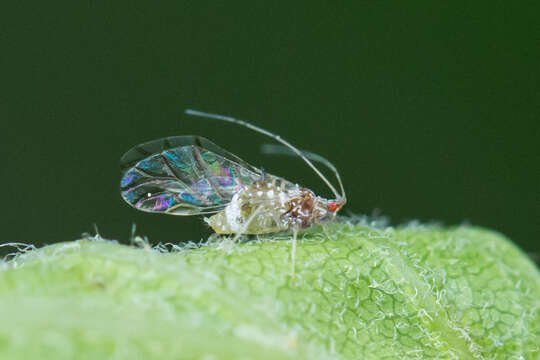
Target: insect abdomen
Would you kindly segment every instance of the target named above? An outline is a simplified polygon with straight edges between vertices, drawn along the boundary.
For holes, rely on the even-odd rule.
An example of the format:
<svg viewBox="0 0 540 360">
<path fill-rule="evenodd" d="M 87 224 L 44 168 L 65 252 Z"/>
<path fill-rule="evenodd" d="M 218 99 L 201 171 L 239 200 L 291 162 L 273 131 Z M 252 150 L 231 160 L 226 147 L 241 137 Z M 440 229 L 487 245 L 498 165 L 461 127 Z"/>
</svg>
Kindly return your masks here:
<svg viewBox="0 0 540 360">
<path fill-rule="evenodd" d="M 290 210 L 291 189 L 286 190 L 284 186 L 277 186 L 274 182 L 264 183 L 265 184 L 258 183 L 245 188 L 234 196 L 232 200 L 226 208 L 213 216 L 205 220 L 217 234 L 261 234 L 281 231 L 289 228 L 288 222 L 283 219 L 282 215 Z"/>
<path fill-rule="evenodd" d="M 207 219 L 205 220 L 217 234 L 261 234 L 277 232 L 287 229 L 287 227 L 280 226 L 270 217 L 266 214 L 263 214 L 256 217 L 246 225 L 247 218 L 240 218 L 233 221 L 232 222 L 228 221 L 225 213 L 226 209 Z"/>
</svg>

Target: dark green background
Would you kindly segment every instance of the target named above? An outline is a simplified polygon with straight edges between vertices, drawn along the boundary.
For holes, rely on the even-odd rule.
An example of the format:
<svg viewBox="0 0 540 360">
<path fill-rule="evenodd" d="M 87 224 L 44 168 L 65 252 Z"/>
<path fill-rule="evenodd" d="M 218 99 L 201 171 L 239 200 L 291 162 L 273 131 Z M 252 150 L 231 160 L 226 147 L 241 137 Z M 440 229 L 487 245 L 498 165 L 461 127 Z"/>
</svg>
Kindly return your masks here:
<svg viewBox="0 0 540 360">
<path fill-rule="evenodd" d="M 200 218 L 142 214 L 120 200 L 118 160 L 124 151 L 141 142 L 170 135 L 201 134 L 255 165 L 329 195 L 321 182 L 298 159 L 262 156 L 257 149 L 267 139 L 232 125 L 183 116 L 186 107 L 236 116 L 272 130 L 301 148 L 323 154 L 341 170 L 350 201 L 344 211 L 371 215 L 377 208 L 395 224 L 415 219 L 450 224 L 470 223 L 496 229 L 509 236 L 528 252 L 539 253 L 539 193 L 540 43 L 539 8 L 537 1 L 416 2 L 394 1 L 309 2 L 293 5 L 288 2 L 197 2 L 175 1 L 153 2 L 78 1 L 34 2 L 2 2 L 0 27 L 1 55 L 0 113 L 2 152 L 2 241 L 49 243 L 74 239 L 96 222 L 103 236 L 127 242 L 132 222 L 153 242 L 198 240 L 210 233 Z"/>
</svg>

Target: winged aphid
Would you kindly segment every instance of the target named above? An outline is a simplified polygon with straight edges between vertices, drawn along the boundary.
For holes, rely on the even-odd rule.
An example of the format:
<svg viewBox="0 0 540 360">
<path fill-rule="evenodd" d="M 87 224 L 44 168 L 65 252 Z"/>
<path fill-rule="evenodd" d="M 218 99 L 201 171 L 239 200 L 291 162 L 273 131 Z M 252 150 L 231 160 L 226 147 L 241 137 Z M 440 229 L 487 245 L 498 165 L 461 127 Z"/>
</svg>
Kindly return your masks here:
<svg viewBox="0 0 540 360">
<path fill-rule="evenodd" d="M 316 195 L 309 189 L 293 183 L 281 177 L 270 174 L 253 166 L 201 136 L 174 136 L 151 141 L 135 146 L 121 157 L 123 175 L 121 181 L 121 196 L 128 204 L 141 211 L 174 215 L 191 215 L 214 214 L 204 219 L 217 234 L 262 234 L 289 230 L 293 231 L 292 254 L 292 271 L 294 275 L 297 231 L 333 219 L 346 202 L 346 195 L 338 172 L 330 162 L 318 155 L 301 151 L 277 135 L 244 121 L 225 116 L 186 109 L 186 114 L 225 121 L 241 125 L 270 137 L 283 145 L 283 147 L 266 147 L 266 152 L 297 154 L 323 180 L 334 194 L 335 199 L 326 199 Z M 340 186 L 340 194 L 311 161 L 319 161 L 334 172 Z"/>
</svg>

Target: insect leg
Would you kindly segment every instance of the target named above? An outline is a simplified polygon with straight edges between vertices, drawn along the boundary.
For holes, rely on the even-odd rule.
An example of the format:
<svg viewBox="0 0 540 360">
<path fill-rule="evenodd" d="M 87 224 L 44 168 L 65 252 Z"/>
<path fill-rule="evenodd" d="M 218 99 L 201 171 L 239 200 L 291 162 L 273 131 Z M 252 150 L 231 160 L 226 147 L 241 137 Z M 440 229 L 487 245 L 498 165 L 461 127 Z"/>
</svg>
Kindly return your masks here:
<svg viewBox="0 0 540 360">
<path fill-rule="evenodd" d="M 295 226 L 293 229 L 292 251 L 291 249 L 291 277 L 294 278 L 295 274 L 295 264 L 296 248 L 297 236 L 298 230 Z"/>
<path fill-rule="evenodd" d="M 260 205 L 255 210 L 248 218 L 244 224 L 244 225 L 241 231 L 235 234 L 233 241 L 236 242 L 242 234 L 245 234 L 251 223 L 260 212 L 264 206 Z"/>
</svg>

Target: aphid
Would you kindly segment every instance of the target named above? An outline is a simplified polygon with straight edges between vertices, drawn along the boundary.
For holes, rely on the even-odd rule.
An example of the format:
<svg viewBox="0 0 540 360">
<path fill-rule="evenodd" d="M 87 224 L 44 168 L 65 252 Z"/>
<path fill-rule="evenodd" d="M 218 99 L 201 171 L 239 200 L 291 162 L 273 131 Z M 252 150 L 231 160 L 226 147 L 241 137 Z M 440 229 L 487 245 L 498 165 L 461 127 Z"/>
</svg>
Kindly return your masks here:
<svg viewBox="0 0 540 360">
<path fill-rule="evenodd" d="M 238 157 L 200 136 L 177 136 L 164 138 L 137 145 L 121 157 L 123 176 L 121 182 L 121 195 L 128 204 L 141 211 L 177 215 L 214 214 L 204 219 L 217 234 L 236 234 L 235 239 L 242 234 L 262 234 L 289 230 L 293 231 L 292 254 L 292 275 L 295 268 L 296 237 L 299 230 L 308 228 L 314 224 L 333 219 L 346 202 L 346 195 L 338 172 L 330 162 L 318 155 L 301 151 L 277 135 L 244 121 L 220 115 L 201 112 L 187 109 L 186 114 L 225 121 L 241 125 L 272 138 L 284 146 L 266 148 L 266 152 L 296 154 L 323 180 L 335 195 L 335 199 L 326 199 L 315 195 L 312 191 L 250 165 Z M 310 160 L 321 162 L 334 172 L 340 186 L 341 194 L 337 190 Z"/>
</svg>

